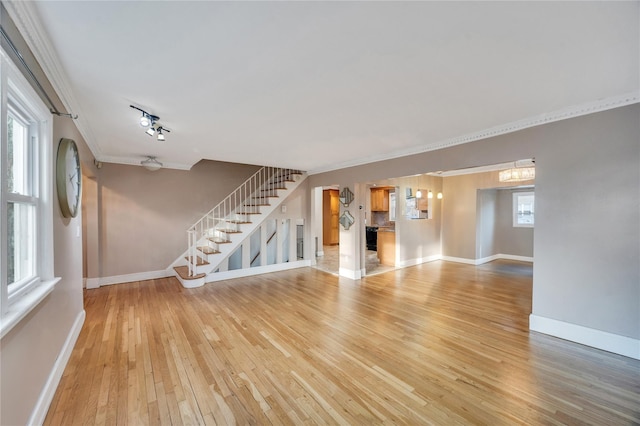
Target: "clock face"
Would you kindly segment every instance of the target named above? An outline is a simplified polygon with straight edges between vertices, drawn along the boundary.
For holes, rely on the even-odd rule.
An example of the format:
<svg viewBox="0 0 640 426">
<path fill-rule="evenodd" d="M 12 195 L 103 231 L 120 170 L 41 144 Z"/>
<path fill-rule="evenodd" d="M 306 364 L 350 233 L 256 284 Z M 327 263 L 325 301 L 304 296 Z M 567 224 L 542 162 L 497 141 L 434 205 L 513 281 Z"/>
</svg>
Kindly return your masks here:
<svg viewBox="0 0 640 426">
<path fill-rule="evenodd" d="M 79 209 L 81 193 L 81 184 L 82 180 L 80 162 L 77 147 L 74 141 L 69 139 L 61 139 L 58 149 L 56 168 L 56 175 L 57 189 L 60 206 L 64 217 L 76 217 Z"/>
</svg>

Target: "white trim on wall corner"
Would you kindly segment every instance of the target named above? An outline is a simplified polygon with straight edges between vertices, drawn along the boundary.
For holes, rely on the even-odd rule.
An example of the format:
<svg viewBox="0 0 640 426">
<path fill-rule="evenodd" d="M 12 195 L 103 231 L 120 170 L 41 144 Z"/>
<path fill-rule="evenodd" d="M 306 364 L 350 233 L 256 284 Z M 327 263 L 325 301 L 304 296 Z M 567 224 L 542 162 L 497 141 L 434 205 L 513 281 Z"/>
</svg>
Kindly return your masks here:
<svg viewBox="0 0 640 426">
<path fill-rule="evenodd" d="M 342 277 L 348 278 L 354 280 L 358 280 L 362 278 L 362 275 L 360 270 L 353 270 L 345 268 L 339 268 L 339 270 L 338 275 Z"/>
<path fill-rule="evenodd" d="M 61 350 L 41 392 L 27 424 L 30 425 L 39 425 L 43 424 L 48 411 L 66 366 L 71 355 L 74 346 L 78 338 L 85 320 L 86 312 L 83 310 L 78 313 Z"/>
<path fill-rule="evenodd" d="M 640 360 L 640 340 L 586 327 L 536 315 L 530 313 L 529 326 L 530 330 L 578 343 L 624 356 L 635 359 Z"/>
</svg>

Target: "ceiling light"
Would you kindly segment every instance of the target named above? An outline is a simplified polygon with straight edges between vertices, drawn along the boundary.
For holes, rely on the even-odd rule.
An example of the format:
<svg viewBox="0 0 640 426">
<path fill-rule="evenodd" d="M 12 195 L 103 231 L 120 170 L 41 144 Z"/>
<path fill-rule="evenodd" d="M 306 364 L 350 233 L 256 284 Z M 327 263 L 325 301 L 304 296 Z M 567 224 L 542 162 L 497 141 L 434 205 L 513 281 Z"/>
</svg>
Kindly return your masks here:
<svg viewBox="0 0 640 426">
<path fill-rule="evenodd" d="M 163 164 L 157 160 L 155 156 L 147 156 L 146 160 L 141 161 L 141 165 L 145 167 L 147 170 L 152 171 L 156 171 L 162 168 Z"/>
<path fill-rule="evenodd" d="M 149 113 L 142 109 L 131 104 L 130 107 L 139 111 L 142 113 L 139 122 L 142 127 L 148 128 L 145 132 L 150 136 L 154 136 L 157 130 L 158 134 L 157 141 L 165 141 L 165 137 L 164 133 L 170 132 L 169 130 L 161 126 L 159 122 L 160 117 Z"/>
<path fill-rule="evenodd" d="M 438 192 L 437 195 L 437 199 L 441 199 L 443 198 L 443 194 L 440 192 Z"/>
<path fill-rule="evenodd" d="M 499 172 L 499 182 L 518 182 L 522 181 L 531 180 L 535 178 L 535 167 L 517 167 L 505 170 Z"/>
<path fill-rule="evenodd" d="M 419 188 L 416 192 L 416 198 L 422 198 L 422 192 Z"/>
<path fill-rule="evenodd" d="M 163 132 L 169 132 L 171 131 L 167 129 L 161 126 L 157 128 L 158 133 L 157 140 L 160 141 L 165 141 L 165 136 Z"/>
<path fill-rule="evenodd" d="M 151 120 L 149 118 L 148 114 L 144 113 L 143 113 L 140 119 L 140 125 L 143 127 L 147 127 L 151 124 Z"/>
<path fill-rule="evenodd" d="M 432 199 L 433 197 L 433 192 L 430 190 L 429 189 L 427 196 L 427 198 Z"/>
</svg>

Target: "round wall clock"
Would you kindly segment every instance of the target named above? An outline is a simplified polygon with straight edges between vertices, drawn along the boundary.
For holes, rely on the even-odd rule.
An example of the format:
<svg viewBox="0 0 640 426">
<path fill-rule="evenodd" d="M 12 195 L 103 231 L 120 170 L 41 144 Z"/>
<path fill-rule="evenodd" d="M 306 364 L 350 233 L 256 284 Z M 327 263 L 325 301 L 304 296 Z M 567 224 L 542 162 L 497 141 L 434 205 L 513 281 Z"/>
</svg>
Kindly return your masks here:
<svg viewBox="0 0 640 426">
<path fill-rule="evenodd" d="M 75 218 L 78 213 L 80 201 L 82 180 L 81 173 L 80 159 L 76 144 L 73 140 L 62 138 L 58 147 L 56 167 L 56 173 L 57 191 L 59 202 L 63 216 L 69 218 Z"/>
</svg>

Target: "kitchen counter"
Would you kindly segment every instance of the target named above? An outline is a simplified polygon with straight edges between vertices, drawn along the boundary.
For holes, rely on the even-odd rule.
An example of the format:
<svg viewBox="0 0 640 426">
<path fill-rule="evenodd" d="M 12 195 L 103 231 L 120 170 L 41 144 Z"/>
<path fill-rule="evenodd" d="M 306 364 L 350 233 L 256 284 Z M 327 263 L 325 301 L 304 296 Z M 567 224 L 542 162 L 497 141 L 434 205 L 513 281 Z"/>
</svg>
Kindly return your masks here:
<svg viewBox="0 0 640 426">
<path fill-rule="evenodd" d="M 378 232 L 395 232 L 395 228 L 393 227 L 378 227 Z"/>
</svg>

